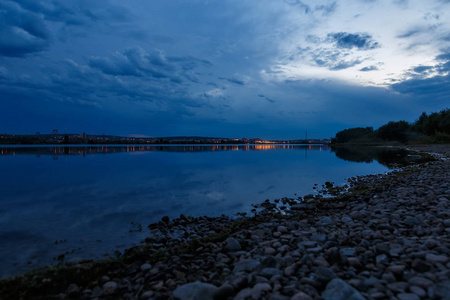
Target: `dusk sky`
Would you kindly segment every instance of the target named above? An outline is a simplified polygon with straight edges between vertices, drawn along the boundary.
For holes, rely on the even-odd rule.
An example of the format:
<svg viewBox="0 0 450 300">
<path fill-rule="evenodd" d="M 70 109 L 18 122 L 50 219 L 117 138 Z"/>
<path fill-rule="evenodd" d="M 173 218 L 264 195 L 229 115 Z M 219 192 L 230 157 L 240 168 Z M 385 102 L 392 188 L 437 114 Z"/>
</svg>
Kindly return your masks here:
<svg viewBox="0 0 450 300">
<path fill-rule="evenodd" d="M 367 126 L 378 127 L 392 120 L 414 121 L 423 112 L 434 112 L 450 107 L 450 0 L 336 0 L 127 0 L 0 0 L 0 133 L 26 134 L 49 133 L 56 128 L 59 132 L 137 136 L 157 136 L 194 135 L 219 137 L 303 138 L 307 129 L 308 137 L 327 138 L 348 127 Z"/>
</svg>

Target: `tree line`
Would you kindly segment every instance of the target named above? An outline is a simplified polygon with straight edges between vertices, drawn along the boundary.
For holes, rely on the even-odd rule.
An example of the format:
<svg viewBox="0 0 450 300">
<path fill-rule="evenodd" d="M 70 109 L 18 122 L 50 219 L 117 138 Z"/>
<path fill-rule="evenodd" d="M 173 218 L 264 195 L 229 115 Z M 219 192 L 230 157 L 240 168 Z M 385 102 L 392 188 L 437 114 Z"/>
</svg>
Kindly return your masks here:
<svg viewBox="0 0 450 300">
<path fill-rule="evenodd" d="M 375 130 L 371 127 L 360 127 L 343 130 L 337 133 L 335 138 L 331 139 L 333 144 L 351 143 L 362 144 L 379 144 L 392 142 L 409 143 L 446 143 L 450 142 L 450 109 L 445 109 L 439 112 L 435 112 L 428 115 L 424 112 L 415 122 L 411 123 L 404 121 L 392 121 Z"/>
</svg>

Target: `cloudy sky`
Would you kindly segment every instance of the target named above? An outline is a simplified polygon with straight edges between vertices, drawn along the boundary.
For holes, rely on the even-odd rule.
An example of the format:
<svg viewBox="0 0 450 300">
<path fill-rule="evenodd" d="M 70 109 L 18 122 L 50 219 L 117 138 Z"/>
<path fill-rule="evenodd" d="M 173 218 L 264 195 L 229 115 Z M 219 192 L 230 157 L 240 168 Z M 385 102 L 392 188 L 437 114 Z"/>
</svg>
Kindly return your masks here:
<svg viewBox="0 0 450 300">
<path fill-rule="evenodd" d="M 423 112 L 439 111 L 450 106 L 450 0 L 151 0 L 0 0 L 0 133 L 47 133 L 54 129 L 71 133 L 159 136 L 191 135 L 234 137 L 287 138 L 303 138 L 307 129 L 309 137 L 332 137 L 338 130 L 358 126 L 380 126 L 391 120 L 413 121 Z"/>
</svg>

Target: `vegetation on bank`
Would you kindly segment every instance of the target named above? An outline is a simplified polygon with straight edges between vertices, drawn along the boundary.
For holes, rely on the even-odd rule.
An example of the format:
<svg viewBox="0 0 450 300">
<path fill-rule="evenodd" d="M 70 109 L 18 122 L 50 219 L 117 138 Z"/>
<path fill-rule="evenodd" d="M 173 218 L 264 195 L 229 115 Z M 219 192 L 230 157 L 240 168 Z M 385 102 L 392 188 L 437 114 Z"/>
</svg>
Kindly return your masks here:
<svg viewBox="0 0 450 300">
<path fill-rule="evenodd" d="M 424 112 L 414 123 L 409 123 L 405 121 L 392 121 L 375 130 L 371 127 L 362 127 L 346 129 L 337 133 L 335 138 L 332 139 L 332 144 L 344 144 L 348 143 L 355 144 L 365 144 L 369 145 L 405 143 L 414 144 L 449 143 L 450 143 L 450 109 L 445 109 L 428 115 Z"/>
</svg>

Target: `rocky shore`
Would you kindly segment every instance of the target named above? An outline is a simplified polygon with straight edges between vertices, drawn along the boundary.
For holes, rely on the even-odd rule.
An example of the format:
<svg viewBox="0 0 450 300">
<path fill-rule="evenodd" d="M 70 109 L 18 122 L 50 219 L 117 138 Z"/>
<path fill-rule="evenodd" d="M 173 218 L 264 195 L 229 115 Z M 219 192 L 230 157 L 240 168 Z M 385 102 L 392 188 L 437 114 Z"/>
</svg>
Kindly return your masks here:
<svg viewBox="0 0 450 300">
<path fill-rule="evenodd" d="M 49 268 L 16 278 L 0 281 L 0 299 L 231 299 L 288 299 L 296 300 L 319 299 L 392 299 L 406 300 L 431 299 L 450 299 L 450 145 L 415 148 L 419 150 L 439 154 L 438 160 L 408 167 L 382 175 L 362 176 L 350 179 L 350 188 L 344 190 L 327 182 L 321 195 L 306 196 L 301 199 L 285 199 L 264 203 L 255 208 L 255 216 L 232 219 L 227 217 L 211 218 L 206 217 L 194 218 L 182 216 L 174 221 L 166 217 L 158 223 L 150 225 L 151 234 L 142 245 L 128 250 L 114 260 L 85 262 Z"/>
</svg>

